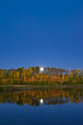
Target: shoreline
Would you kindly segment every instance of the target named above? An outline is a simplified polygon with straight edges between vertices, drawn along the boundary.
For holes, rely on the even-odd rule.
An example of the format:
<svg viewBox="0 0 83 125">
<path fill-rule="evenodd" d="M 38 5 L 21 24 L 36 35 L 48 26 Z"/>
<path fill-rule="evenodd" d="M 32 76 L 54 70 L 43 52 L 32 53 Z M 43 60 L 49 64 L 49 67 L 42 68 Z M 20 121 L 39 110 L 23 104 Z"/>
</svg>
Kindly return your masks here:
<svg viewBox="0 0 83 125">
<path fill-rule="evenodd" d="M 10 88 L 15 89 L 13 88 L 20 89 L 24 89 L 37 88 L 76 88 L 83 89 L 83 85 L 0 85 L 0 88 Z"/>
</svg>

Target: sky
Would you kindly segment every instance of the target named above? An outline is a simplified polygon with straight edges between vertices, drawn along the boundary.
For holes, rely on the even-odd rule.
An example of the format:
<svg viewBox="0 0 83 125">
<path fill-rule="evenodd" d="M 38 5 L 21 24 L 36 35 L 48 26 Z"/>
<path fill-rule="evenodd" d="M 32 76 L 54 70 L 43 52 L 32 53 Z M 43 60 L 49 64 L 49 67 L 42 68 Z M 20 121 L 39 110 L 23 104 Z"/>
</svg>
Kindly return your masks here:
<svg viewBox="0 0 83 125">
<path fill-rule="evenodd" d="M 33 66 L 48 67 L 52 67 L 68 69 L 68 68 L 75 69 L 83 69 L 83 0 L 0 0 L 0 69 L 7 69 L 14 68 L 23 67 L 27 68 Z"/>
</svg>

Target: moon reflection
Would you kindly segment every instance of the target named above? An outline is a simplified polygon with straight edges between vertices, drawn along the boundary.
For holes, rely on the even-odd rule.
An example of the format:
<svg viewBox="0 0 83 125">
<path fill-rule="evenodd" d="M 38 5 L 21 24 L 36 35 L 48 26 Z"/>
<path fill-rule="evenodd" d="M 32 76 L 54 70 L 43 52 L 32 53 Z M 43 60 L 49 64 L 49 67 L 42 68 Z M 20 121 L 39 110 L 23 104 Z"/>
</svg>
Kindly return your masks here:
<svg viewBox="0 0 83 125">
<path fill-rule="evenodd" d="M 40 99 L 40 103 L 43 103 L 43 99 Z"/>
</svg>

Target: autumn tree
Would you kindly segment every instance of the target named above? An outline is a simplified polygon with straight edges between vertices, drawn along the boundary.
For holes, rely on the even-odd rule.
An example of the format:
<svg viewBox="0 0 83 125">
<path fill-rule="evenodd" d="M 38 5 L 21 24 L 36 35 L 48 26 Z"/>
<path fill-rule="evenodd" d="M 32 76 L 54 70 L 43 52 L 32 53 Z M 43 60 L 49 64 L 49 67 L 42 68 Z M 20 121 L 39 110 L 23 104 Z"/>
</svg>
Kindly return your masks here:
<svg viewBox="0 0 83 125">
<path fill-rule="evenodd" d="M 6 79 L 7 77 L 7 71 L 8 70 L 5 69 L 1 70 L 1 77 L 2 79 Z"/>
</svg>

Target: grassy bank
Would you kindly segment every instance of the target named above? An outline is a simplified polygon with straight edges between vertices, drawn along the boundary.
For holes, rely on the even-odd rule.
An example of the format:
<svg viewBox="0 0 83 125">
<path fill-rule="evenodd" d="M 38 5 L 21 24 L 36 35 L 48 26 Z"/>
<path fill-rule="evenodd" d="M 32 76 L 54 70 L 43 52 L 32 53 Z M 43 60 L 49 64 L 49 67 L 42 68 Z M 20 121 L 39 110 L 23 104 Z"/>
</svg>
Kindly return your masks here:
<svg viewBox="0 0 83 125">
<path fill-rule="evenodd" d="M 0 85 L 0 91 L 6 90 L 10 91 L 17 90 L 17 91 L 22 90 L 29 90 L 33 88 L 71 88 L 75 89 L 73 88 L 79 89 L 83 89 L 83 85 Z"/>
</svg>

